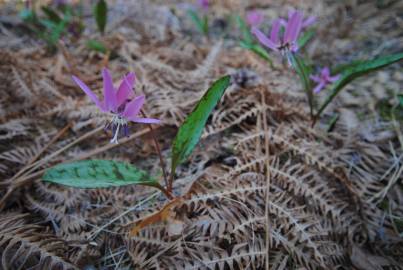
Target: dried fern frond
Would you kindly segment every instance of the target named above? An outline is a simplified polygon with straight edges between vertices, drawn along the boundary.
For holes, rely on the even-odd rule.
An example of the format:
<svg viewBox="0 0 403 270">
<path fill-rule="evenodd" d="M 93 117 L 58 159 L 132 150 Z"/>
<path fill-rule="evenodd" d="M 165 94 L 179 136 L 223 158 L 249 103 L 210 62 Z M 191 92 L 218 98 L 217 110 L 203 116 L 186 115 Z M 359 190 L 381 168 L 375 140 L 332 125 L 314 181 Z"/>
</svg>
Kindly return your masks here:
<svg viewBox="0 0 403 270">
<path fill-rule="evenodd" d="M 27 215 L 15 215 L 1 216 L 0 223 L 0 245 L 1 261 L 3 269 L 25 269 L 29 268 L 46 269 L 78 269 L 63 258 L 67 249 L 66 242 L 43 230 L 41 226 L 26 223 Z"/>
</svg>

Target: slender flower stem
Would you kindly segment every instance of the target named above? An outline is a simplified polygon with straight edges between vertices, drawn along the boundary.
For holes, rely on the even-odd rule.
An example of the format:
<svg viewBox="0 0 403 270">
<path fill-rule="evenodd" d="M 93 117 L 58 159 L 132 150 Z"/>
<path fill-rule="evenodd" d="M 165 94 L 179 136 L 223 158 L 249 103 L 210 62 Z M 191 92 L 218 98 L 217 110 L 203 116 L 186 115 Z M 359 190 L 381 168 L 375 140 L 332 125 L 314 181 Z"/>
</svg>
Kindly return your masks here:
<svg viewBox="0 0 403 270">
<path fill-rule="evenodd" d="M 164 179 L 165 186 L 168 188 L 168 192 L 170 193 L 169 186 L 170 186 L 168 180 L 167 174 L 165 168 L 165 164 L 158 141 L 155 136 L 154 131 L 151 124 L 148 125 L 148 126 L 155 145 L 155 148 L 159 157 L 160 161 L 160 164 L 162 171 Z M 141 115 L 142 113 L 143 117 L 147 118 L 147 117 L 144 111 L 142 109 L 141 111 Z"/>
</svg>

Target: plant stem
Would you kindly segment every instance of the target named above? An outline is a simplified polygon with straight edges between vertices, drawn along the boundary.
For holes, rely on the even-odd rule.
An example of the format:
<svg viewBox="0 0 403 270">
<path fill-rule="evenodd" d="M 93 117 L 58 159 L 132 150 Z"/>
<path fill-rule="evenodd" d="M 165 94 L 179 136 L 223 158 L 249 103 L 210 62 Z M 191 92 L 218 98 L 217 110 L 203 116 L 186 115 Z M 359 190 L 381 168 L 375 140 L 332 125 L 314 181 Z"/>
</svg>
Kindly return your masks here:
<svg viewBox="0 0 403 270">
<path fill-rule="evenodd" d="M 168 179 L 165 168 L 165 163 L 163 159 L 160 147 L 158 141 L 155 136 L 154 131 L 151 124 L 148 124 L 149 129 L 155 145 L 155 148 L 159 157 L 161 169 L 162 169 L 163 176 L 165 185 L 167 187 L 169 194 L 171 191 L 169 188 L 170 185 L 169 184 Z M 147 116 L 143 110 L 141 110 L 141 115 L 142 113 L 143 117 L 147 118 Z"/>
<path fill-rule="evenodd" d="M 175 171 L 171 171 L 170 178 L 169 178 L 167 190 L 170 192 L 172 192 L 172 188 L 174 177 Z"/>
<path fill-rule="evenodd" d="M 170 192 L 162 186 L 159 184 L 155 185 L 152 185 L 152 187 L 154 187 L 158 189 L 169 199 L 173 199 L 173 196 L 171 192 Z"/>
</svg>

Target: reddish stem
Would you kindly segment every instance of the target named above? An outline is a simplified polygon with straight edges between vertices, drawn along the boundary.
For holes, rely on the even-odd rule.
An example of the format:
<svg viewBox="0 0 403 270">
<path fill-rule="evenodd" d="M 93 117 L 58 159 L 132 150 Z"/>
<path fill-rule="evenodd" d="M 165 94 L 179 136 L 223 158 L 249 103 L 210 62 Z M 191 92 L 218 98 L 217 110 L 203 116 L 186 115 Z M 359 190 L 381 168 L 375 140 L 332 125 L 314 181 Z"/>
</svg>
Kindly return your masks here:
<svg viewBox="0 0 403 270">
<path fill-rule="evenodd" d="M 169 184 L 165 168 L 165 164 L 163 159 L 160 147 L 158 142 L 155 136 L 154 131 L 151 124 L 148 124 L 149 129 L 155 145 L 155 148 L 159 157 L 161 169 L 162 169 L 163 176 L 165 185 L 168 189 L 168 190 L 170 194 L 169 188 Z M 143 117 L 147 118 L 147 116 L 143 110 L 141 110 L 141 115 L 142 113 Z"/>
</svg>

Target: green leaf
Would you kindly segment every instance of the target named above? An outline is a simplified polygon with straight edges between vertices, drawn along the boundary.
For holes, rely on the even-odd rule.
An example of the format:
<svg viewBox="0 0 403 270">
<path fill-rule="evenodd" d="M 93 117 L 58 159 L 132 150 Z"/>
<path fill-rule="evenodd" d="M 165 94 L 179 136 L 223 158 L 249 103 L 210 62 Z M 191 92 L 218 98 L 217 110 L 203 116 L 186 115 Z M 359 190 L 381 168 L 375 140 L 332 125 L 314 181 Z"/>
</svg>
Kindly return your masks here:
<svg viewBox="0 0 403 270">
<path fill-rule="evenodd" d="M 88 40 L 86 44 L 87 48 L 90 48 L 88 49 L 92 50 L 105 54 L 107 51 L 107 49 L 104 44 L 96 40 Z"/>
<path fill-rule="evenodd" d="M 246 49 L 250 50 L 260 57 L 269 62 L 270 66 L 273 67 L 273 63 L 268 52 L 263 47 L 258 44 L 250 43 L 245 42 L 247 41 L 240 41 L 240 46 Z"/>
<path fill-rule="evenodd" d="M 346 85 L 355 79 L 362 76 L 394 63 L 403 59 L 403 53 L 399 53 L 391 55 L 380 57 L 372 60 L 364 61 L 357 62 L 353 65 L 344 69 L 341 74 L 341 78 L 335 82 L 330 95 L 326 99 L 319 109 L 316 115 L 317 119 L 320 115 L 330 103 Z"/>
<path fill-rule="evenodd" d="M 37 22 L 37 17 L 35 11 L 31 9 L 24 9 L 20 11 L 19 16 L 23 21 L 29 23 L 33 23 Z"/>
<path fill-rule="evenodd" d="M 175 172 L 177 166 L 188 158 L 197 144 L 201 136 L 209 116 L 230 84 L 230 76 L 227 75 L 214 82 L 212 86 L 211 86 L 200 100 L 194 109 L 188 116 L 179 129 L 177 134 L 173 142 L 172 152 L 171 174 Z"/>
<path fill-rule="evenodd" d="M 241 16 L 237 15 L 236 18 L 237 23 L 241 33 L 242 33 L 242 38 L 244 43 L 245 42 L 247 44 L 252 44 L 253 42 L 253 37 L 246 23 L 242 18 Z"/>
<path fill-rule="evenodd" d="M 397 95 L 399 102 L 399 106 L 403 107 L 403 94 L 398 94 L 400 95 Z"/>
<path fill-rule="evenodd" d="M 273 63 L 270 57 L 268 52 L 263 47 L 258 44 L 253 44 L 250 49 L 252 51 L 259 56 L 268 62 L 269 62 L 270 66 L 273 67 Z"/>
<path fill-rule="evenodd" d="M 301 49 L 315 36 L 315 32 L 314 30 L 310 30 L 305 32 L 304 33 L 300 38 L 299 38 L 297 42 L 298 44 L 299 49 Z"/>
<path fill-rule="evenodd" d="M 208 30 L 208 20 L 207 16 L 205 16 L 202 18 L 200 18 L 198 14 L 193 10 L 192 9 L 188 9 L 187 12 L 188 15 L 193 22 L 196 26 L 198 30 L 199 31 L 204 34 L 207 34 Z"/>
<path fill-rule="evenodd" d="M 41 8 L 42 10 L 48 18 L 51 21 L 57 24 L 58 23 L 62 21 L 61 17 L 59 16 L 57 12 L 50 8 L 51 7 L 42 6 Z"/>
<path fill-rule="evenodd" d="M 136 184 L 152 186 L 158 185 L 157 180 L 153 179 L 145 172 L 127 163 L 109 160 L 85 160 L 71 163 L 60 164 L 49 169 L 44 174 L 42 179 L 45 181 L 77 188 L 102 188 L 120 186 Z"/>
<path fill-rule="evenodd" d="M 289 57 L 293 66 L 298 74 L 303 85 L 304 90 L 307 96 L 310 109 L 311 116 L 313 116 L 313 111 L 314 101 L 313 90 L 311 86 L 311 82 L 309 76 L 311 72 L 310 68 L 305 64 L 304 60 L 300 57 L 291 53 L 290 52 Z"/>
<path fill-rule="evenodd" d="M 341 64 L 336 66 L 332 68 L 330 73 L 333 74 L 338 74 L 342 72 L 343 72 L 343 70 L 354 67 L 361 64 L 365 62 L 367 60 L 361 59 L 360 60 L 356 60 L 352 61 L 349 63 Z"/>
<path fill-rule="evenodd" d="M 208 29 L 209 31 L 208 26 L 208 17 L 206 16 L 203 17 L 202 33 L 205 35 L 209 34 L 208 33 Z"/>
<path fill-rule="evenodd" d="M 105 28 L 107 20 L 107 4 L 105 0 L 99 0 L 97 4 L 94 7 L 93 12 L 97 25 L 98 28 L 101 33 L 104 33 Z"/>
</svg>

